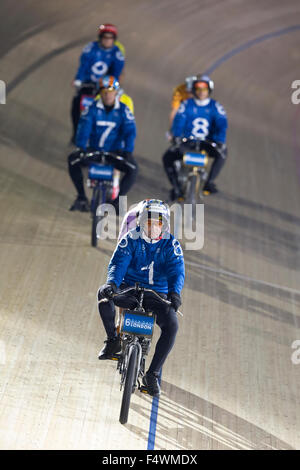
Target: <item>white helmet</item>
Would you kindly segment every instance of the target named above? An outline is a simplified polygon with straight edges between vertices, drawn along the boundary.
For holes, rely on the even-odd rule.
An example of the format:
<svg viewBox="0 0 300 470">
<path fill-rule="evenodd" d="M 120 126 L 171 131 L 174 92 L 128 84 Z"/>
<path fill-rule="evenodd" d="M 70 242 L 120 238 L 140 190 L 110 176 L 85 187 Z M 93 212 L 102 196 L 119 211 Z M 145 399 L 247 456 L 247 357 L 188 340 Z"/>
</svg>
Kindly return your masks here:
<svg viewBox="0 0 300 470">
<path fill-rule="evenodd" d="M 209 90 L 210 95 L 213 92 L 214 88 L 214 83 L 213 81 L 208 75 L 204 74 L 198 74 L 198 75 L 186 77 L 185 82 L 187 91 L 191 93 L 195 92 L 194 91 L 194 87 L 196 83 L 203 82 L 207 83 Z"/>
<path fill-rule="evenodd" d="M 137 223 L 142 230 L 149 220 L 159 220 L 162 224 L 161 231 L 160 235 L 165 232 L 169 232 L 170 228 L 170 210 L 168 204 L 160 200 L 156 199 L 148 199 L 141 201 L 138 205 L 138 216 Z"/>
</svg>

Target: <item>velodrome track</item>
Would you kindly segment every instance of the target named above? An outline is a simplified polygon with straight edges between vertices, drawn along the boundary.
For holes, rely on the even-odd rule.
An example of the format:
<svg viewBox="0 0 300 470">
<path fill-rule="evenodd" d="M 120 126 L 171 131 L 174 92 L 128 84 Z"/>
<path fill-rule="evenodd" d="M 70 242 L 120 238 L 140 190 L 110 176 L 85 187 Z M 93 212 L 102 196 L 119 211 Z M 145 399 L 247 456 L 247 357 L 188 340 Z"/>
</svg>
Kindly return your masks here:
<svg viewBox="0 0 300 470">
<path fill-rule="evenodd" d="M 21 0 L 1 0 L 0 78 L 7 83 L 7 104 L 0 106 L 0 342 L 1 347 L 0 384 L 0 449 L 146 449 L 155 442 L 154 449 L 300 449 L 300 366 L 291 361 L 292 343 L 300 337 L 300 169 L 299 106 L 291 104 L 291 83 L 299 78 L 300 5 L 298 1 L 172 0 L 153 1 L 137 0 L 102 2 L 95 0 Z M 72 92 L 71 83 L 82 46 L 94 38 L 97 25 L 104 21 L 116 23 L 127 52 L 127 61 L 124 86 L 135 102 L 138 137 L 135 151 L 140 167 L 140 176 L 129 197 L 130 203 L 149 197 L 167 198 L 167 183 L 161 165 L 172 89 L 188 74 L 211 69 L 216 89 L 215 96 L 226 108 L 230 125 L 228 137 L 229 159 L 219 179 L 220 195 L 207 199 L 205 207 L 205 241 L 203 250 L 185 252 L 187 276 L 183 297 L 183 312 L 176 344 L 162 371 L 162 393 L 156 418 L 151 410 L 152 400 L 139 393 L 134 394 L 128 424 L 122 427 L 118 421 L 120 404 L 119 379 L 113 362 L 98 363 L 97 353 L 104 339 L 104 331 L 98 316 L 95 298 L 98 286 L 105 281 L 106 267 L 115 243 L 107 239 L 98 251 L 90 247 L 90 220 L 87 214 L 67 212 L 75 194 L 65 169 L 70 133 L 69 109 Z"/>
</svg>

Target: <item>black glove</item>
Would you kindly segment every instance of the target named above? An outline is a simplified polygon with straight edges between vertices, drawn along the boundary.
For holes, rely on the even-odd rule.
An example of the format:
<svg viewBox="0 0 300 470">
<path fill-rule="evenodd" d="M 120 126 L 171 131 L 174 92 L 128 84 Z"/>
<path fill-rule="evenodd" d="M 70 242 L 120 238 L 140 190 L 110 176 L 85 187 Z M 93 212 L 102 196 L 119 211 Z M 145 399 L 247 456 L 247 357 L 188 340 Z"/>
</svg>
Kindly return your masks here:
<svg viewBox="0 0 300 470">
<path fill-rule="evenodd" d="M 171 305 L 174 307 L 175 311 L 176 312 L 182 303 L 181 298 L 181 297 L 178 293 L 174 292 L 170 292 L 168 295 L 168 300 L 171 301 Z"/>
<path fill-rule="evenodd" d="M 181 137 L 177 137 L 173 136 L 171 141 L 173 145 L 173 146 L 178 147 L 179 147 L 182 142 L 182 138 Z"/>
<path fill-rule="evenodd" d="M 77 152 L 78 156 L 82 158 L 85 157 L 87 151 L 83 149 L 78 147 L 75 152 Z"/>
<path fill-rule="evenodd" d="M 219 151 L 223 151 L 226 147 L 226 144 L 221 142 L 214 142 L 214 143 L 216 147 Z"/>
<path fill-rule="evenodd" d="M 99 288 L 99 297 L 111 299 L 114 293 L 116 293 L 117 289 L 117 287 L 114 282 L 110 282 L 103 285 Z"/>
<path fill-rule="evenodd" d="M 126 159 L 126 158 L 131 156 L 132 153 L 127 151 L 121 150 L 120 150 L 115 153 L 120 156 L 121 156 Z"/>
<path fill-rule="evenodd" d="M 225 159 L 227 155 L 227 147 L 225 143 L 220 142 L 216 142 L 212 144 L 218 151 L 221 155 L 223 159 Z"/>
</svg>

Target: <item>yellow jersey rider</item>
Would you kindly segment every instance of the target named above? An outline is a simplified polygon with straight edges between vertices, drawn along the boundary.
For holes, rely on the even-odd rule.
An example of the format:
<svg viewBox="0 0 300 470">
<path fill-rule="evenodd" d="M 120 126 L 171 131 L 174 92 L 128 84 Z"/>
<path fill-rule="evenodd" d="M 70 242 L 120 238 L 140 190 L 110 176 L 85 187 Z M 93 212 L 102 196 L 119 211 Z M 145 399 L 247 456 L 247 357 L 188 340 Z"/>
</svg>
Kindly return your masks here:
<svg viewBox="0 0 300 470">
<path fill-rule="evenodd" d="M 117 96 L 119 99 L 119 101 L 126 105 L 130 110 L 133 115 L 134 113 L 134 104 L 132 98 L 128 95 L 126 94 L 122 88 L 120 88 Z M 100 99 L 100 92 L 95 98 L 96 101 Z"/>
<path fill-rule="evenodd" d="M 181 103 L 185 100 L 192 97 L 193 96 L 192 91 L 192 87 L 193 83 L 198 77 L 198 75 L 194 76 L 192 76 L 186 77 L 185 82 L 180 84 L 176 87 L 173 90 L 173 92 L 171 104 L 171 109 L 169 117 L 169 128 L 171 129 L 174 118 L 179 108 Z"/>
</svg>

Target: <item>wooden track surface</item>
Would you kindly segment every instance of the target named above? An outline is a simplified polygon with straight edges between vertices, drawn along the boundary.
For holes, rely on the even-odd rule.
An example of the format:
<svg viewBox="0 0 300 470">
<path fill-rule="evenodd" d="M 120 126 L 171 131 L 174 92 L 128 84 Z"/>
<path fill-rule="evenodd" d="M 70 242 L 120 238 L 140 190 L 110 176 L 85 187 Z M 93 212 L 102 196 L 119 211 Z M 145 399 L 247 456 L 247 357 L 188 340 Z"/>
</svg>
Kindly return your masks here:
<svg viewBox="0 0 300 470">
<path fill-rule="evenodd" d="M 149 196 L 167 198 L 167 181 L 161 166 L 172 89 L 188 74 L 206 70 L 227 53 L 255 39 L 300 23 L 300 5 L 298 1 L 171 0 L 57 1 L 3 0 L 1 4 L 0 78 L 8 84 L 7 104 L 0 108 L 0 449 L 147 449 L 151 398 L 138 393 L 134 395 L 128 424 L 122 427 L 118 421 L 120 404 L 119 379 L 113 362 L 98 363 L 97 354 L 104 338 L 104 331 L 97 312 L 96 295 L 98 286 L 105 281 L 106 270 L 115 242 L 107 239 L 98 250 L 90 248 L 90 220 L 88 214 L 72 213 L 67 210 L 75 195 L 65 167 L 70 133 L 69 108 L 72 95 L 71 83 L 82 46 L 94 38 L 97 26 L 103 21 L 116 23 L 127 52 L 124 86 L 135 102 L 138 135 L 136 153 L 140 168 L 140 178 L 129 196 L 130 204 Z M 205 208 L 205 241 L 203 250 L 186 252 L 187 279 L 183 295 L 183 312 L 176 344 L 163 369 L 162 394 L 159 405 L 155 449 L 293 449 L 300 447 L 300 366 L 291 361 L 293 340 L 300 340 L 300 171 L 299 106 L 291 104 L 291 83 L 299 77 L 299 53 L 300 30 L 294 30 L 247 46 L 217 67 L 212 74 L 215 84 L 215 96 L 227 109 L 230 127 L 228 138 L 229 158 L 219 180 L 220 194 L 207 200 Z"/>
</svg>

